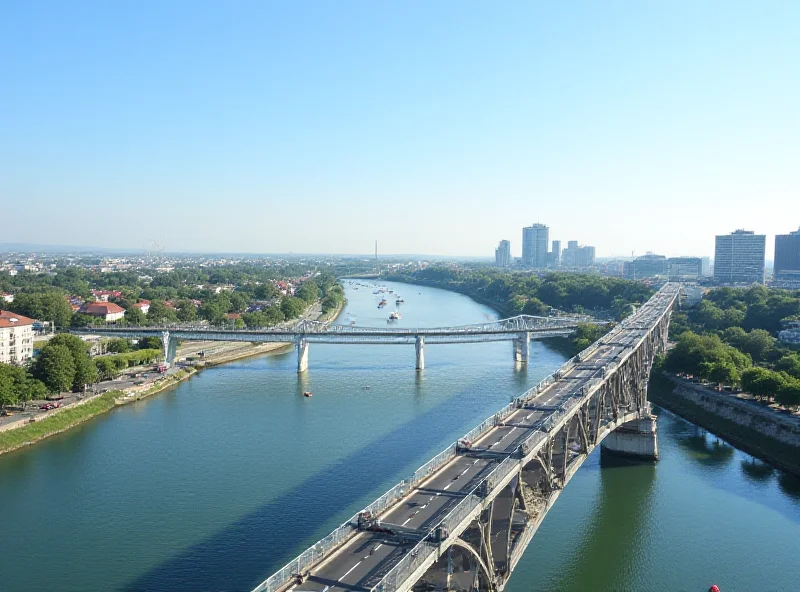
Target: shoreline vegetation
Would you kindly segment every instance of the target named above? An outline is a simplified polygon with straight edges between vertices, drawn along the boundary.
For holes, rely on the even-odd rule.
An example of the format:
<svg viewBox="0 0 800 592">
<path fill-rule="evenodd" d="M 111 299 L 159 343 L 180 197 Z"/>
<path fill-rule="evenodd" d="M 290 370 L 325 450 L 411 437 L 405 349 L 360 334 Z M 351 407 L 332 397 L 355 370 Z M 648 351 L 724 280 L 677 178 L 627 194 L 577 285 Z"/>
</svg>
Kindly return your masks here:
<svg viewBox="0 0 800 592">
<path fill-rule="evenodd" d="M 800 459 L 798 448 L 777 440 L 768 435 L 711 412 L 692 402 L 674 393 L 675 384 L 666 377 L 654 370 L 648 386 L 648 399 L 654 404 L 725 440 L 742 451 L 770 464 L 779 469 L 800 477 Z"/>
<path fill-rule="evenodd" d="M 20 427 L 0 432 L 0 455 L 29 446 L 83 424 L 120 406 L 137 402 L 163 392 L 187 380 L 204 368 L 209 368 L 246 358 L 262 355 L 280 354 L 292 347 L 292 343 L 273 343 L 257 344 L 253 343 L 197 366 L 185 368 L 170 376 L 158 381 L 145 390 L 126 393 L 117 390 L 104 393 L 57 411 Z M 323 314 L 319 319 L 333 323 L 341 313 L 346 303 L 344 298 L 336 307 Z"/>
</svg>

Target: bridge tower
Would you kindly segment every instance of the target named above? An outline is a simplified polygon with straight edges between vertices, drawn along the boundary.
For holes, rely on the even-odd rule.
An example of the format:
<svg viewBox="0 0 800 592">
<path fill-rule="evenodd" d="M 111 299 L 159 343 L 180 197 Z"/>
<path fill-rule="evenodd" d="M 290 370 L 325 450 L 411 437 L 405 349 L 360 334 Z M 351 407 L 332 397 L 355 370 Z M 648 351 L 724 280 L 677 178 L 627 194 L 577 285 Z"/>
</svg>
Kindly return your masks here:
<svg viewBox="0 0 800 592">
<path fill-rule="evenodd" d="M 523 332 L 518 334 L 516 338 L 513 340 L 514 352 L 514 362 L 527 365 L 529 360 L 531 332 Z"/>
</svg>

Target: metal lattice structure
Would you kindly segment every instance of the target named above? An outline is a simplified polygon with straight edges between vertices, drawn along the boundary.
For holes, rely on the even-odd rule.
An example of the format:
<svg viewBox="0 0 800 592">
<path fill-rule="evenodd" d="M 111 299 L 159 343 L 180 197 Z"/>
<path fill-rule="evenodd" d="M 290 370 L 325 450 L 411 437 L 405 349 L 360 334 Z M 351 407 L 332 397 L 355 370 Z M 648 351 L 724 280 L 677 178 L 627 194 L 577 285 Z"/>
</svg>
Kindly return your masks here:
<svg viewBox="0 0 800 592">
<path fill-rule="evenodd" d="M 493 415 L 349 520 L 255 588 L 254 592 L 275 592 L 288 589 L 329 591 L 355 589 L 385 592 L 431 589 L 502 590 L 546 513 L 590 453 L 615 430 L 651 438 L 655 455 L 655 426 L 647 399 L 647 385 L 655 354 L 665 351 L 670 313 L 681 292 L 678 284 L 667 284 L 636 313 L 527 392 Z"/>
</svg>

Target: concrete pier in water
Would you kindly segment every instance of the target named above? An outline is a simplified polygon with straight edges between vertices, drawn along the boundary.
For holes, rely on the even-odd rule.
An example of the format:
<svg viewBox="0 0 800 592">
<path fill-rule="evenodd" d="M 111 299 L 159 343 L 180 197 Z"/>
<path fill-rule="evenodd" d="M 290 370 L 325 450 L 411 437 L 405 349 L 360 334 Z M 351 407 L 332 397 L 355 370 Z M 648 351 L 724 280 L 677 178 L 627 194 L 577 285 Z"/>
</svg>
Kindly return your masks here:
<svg viewBox="0 0 800 592">
<path fill-rule="evenodd" d="M 625 423 L 605 438 L 601 445 L 602 453 L 617 456 L 643 460 L 658 460 L 657 431 L 657 418 L 651 415 Z"/>
<path fill-rule="evenodd" d="M 423 370 L 425 365 L 424 354 L 424 336 L 416 336 L 415 346 L 416 356 L 416 370 Z"/>
<path fill-rule="evenodd" d="M 308 353 L 309 345 L 308 341 L 304 339 L 300 339 L 297 343 L 298 358 L 297 369 L 297 373 L 302 373 L 308 370 Z"/>
</svg>

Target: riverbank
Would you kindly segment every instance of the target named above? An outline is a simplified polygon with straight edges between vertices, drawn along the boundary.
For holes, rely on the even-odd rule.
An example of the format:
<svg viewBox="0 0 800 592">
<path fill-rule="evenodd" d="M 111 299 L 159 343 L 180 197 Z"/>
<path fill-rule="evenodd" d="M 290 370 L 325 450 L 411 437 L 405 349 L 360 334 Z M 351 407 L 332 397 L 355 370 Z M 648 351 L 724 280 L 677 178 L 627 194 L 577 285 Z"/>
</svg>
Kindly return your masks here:
<svg viewBox="0 0 800 592">
<path fill-rule="evenodd" d="M 762 427 L 750 427 L 757 424 L 750 424 L 750 418 L 741 417 L 746 411 L 737 409 L 737 415 L 730 414 L 727 418 L 717 412 L 710 411 L 706 404 L 701 405 L 691 396 L 687 396 L 686 390 L 667 376 L 654 372 L 651 377 L 648 389 L 648 400 L 664 408 L 728 441 L 737 448 L 782 470 L 800 477 L 800 446 L 789 444 L 785 438 L 779 438 Z"/>
<path fill-rule="evenodd" d="M 0 455 L 34 444 L 49 437 L 66 431 L 102 414 L 109 412 L 117 406 L 136 402 L 160 393 L 186 380 L 205 367 L 212 367 L 259 355 L 283 353 L 293 347 L 293 343 L 248 343 L 232 351 L 228 351 L 212 357 L 195 366 L 187 366 L 168 376 L 160 378 L 149 384 L 130 388 L 123 391 L 116 390 L 90 397 L 68 407 L 51 411 L 47 416 L 0 433 Z M 334 322 L 344 308 L 346 299 L 335 309 L 319 317 L 321 321 Z"/>
</svg>

